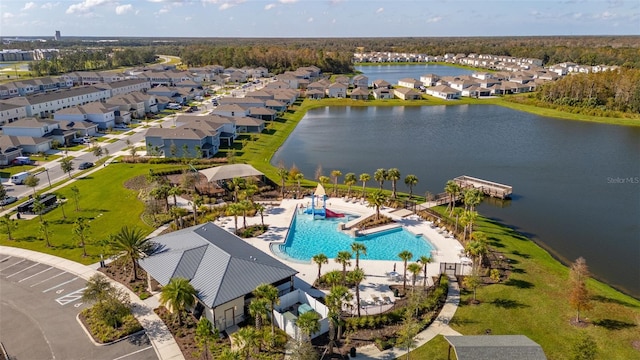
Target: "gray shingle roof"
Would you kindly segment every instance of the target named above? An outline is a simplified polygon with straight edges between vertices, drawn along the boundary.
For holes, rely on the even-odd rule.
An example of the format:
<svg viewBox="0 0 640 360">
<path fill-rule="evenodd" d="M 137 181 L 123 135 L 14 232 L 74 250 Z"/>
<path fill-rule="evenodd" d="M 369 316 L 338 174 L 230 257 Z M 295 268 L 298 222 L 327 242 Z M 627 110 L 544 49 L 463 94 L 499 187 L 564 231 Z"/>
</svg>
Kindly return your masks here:
<svg viewBox="0 0 640 360">
<path fill-rule="evenodd" d="M 458 360 L 511 360 L 515 359 L 522 360 L 547 360 L 546 356 L 540 345 L 523 335 L 478 335 L 474 336 L 445 336 L 445 338 L 454 348 Z"/>
<path fill-rule="evenodd" d="M 212 308 L 250 293 L 261 283 L 273 283 L 289 278 L 297 273 L 295 270 L 212 223 L 195 226 L 157 237 L 152 240 L 161 247 L 159 252 L 140 261 L 140 266 L 162 285 L 166 285 L 173 277 L 186 277 L 198 292 L 200 300 Z"/>
</svg>

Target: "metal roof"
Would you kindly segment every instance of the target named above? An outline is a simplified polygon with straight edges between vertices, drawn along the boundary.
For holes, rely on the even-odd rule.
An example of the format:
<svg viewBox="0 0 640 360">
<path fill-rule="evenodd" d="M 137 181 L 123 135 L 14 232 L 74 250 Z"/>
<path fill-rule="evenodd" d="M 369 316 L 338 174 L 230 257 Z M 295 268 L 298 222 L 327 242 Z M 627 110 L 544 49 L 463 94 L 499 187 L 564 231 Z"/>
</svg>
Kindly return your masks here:
<svg viewBox="0 0 640 360">
<path fill-rule="evenodd" d="M 540 345 L 523 335 L 478 335 L 474 336 L 445 336 L 445 338 L 453 347 L 458 360 L 510 360 L 514 359 L 523 360 L 547 360 L 546 356 Z"/>
<path fill-rule="evenodd" d="M 271 284 L 294 276 L 298 272 L 232 234 L 212 223 L 205 223 L 157 237 L 151 240 L 158 245 L 158 250 L 155 254 L 140 260 L 140 266 L 162 285 L 166 285 L 174 277 L 186 277 L 200 294 L 198 296 L 203 303 L 212 308 L 250 293 L 259 285 L 265 283 Z"/>
<path fill-rule="evenodd" d="M 230 165 L 224 165 L 210 168 L 198 171 L 205 176 L 209 182 L 213 181 L 231 179 L 236 178 L 256 176 L 260 176 L 265 175 L 254 168 L 250 165 L 246 164 L 232 164 Z"/>
</svg>

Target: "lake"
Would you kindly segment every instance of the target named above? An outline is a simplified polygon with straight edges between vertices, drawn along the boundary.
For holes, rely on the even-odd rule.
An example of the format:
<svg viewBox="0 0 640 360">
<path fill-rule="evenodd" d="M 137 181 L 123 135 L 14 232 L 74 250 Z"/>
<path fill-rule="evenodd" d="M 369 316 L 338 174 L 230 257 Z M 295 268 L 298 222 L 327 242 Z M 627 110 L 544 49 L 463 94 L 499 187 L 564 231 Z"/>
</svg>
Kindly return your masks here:
<svg viewBox="0 0 640 360">
<path fill-rule="evenodd" d="M 396 107 L 330 107 L 310 110 L 273 158 L 272 165 L 283 161 L 289 168 L 293 163 L 309 178 L 313 178 L 318 164 L 323 167 L 324 176 L 337 169 L 344 174 L 349 172 L 373 174 L 377 168 L 399 168 L 403 178 L 408 174 L 415 174 L 420 180 L 413 192 L 420 194 L 442 192 L 446 181 L 463 174 L 512 185 L 515 192 L 511 201 L 496 203 L 486 201 L 478 209 L 482 215 L 496 219 L 532 238 L 565 262 L 571 262 L 580 256 L 584 257 L 596 277 L 638 298 L 640 292 L 640 128 L 607 125 L 548 118 L 491 105 L 459 105 L 454 106 Z M 408 191 L 402 180 L 398 184 L 399 191 Z M 367 186 L 376 187 L 373 179 Z M 388 180 L 384 187 L 391 189 Z"/>
<path fill-rule="evenodd" d="M 406 78 L 413 78 L 419 80 L 421 75 L 430 74 L 435 74 L 441 76 L 449 76 L 470 75 L 477 71 L 449 66 L 433 64 L 426 64 L 422 65 L 381 65 L 359 66 L 354 66 L 355 70 L 360 71 L 369 78 L 369 86 L 374 80 L 383 79 L 392 84 L 393 85 L 397 84 L 399 79 Z"/>
</svg>

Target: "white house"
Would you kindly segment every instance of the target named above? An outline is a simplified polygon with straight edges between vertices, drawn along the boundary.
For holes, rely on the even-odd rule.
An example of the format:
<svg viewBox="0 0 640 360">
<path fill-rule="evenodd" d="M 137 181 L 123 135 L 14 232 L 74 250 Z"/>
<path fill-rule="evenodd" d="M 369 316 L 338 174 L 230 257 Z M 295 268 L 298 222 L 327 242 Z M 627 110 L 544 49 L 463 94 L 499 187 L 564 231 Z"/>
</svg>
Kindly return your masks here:
<svg viewBox="0 0 640 360">
<path fill-rule="evenodd" d="M 27 116 L 46 118 L 60 110 L 72 107 L 77 105 L 81 105 L 97 101 L 104 101 L 110 97 L 108 90 L 101 89 L 91 86 L 82 86 L 69 89 L 31 95 L 23 97 L 17 97 L 3 100 L 3 102 L 10 104 L 25 106 L 26 110 Z"/>
<path fill-rule="evenodd" d="M 38 119 L 31 117 L 21 119 L 9 124 L 5 124 L 2 129 L 4 135 L 34 137 L 43 137 L 51 133 L 55 129 L 59 128 L 58 122 L 45 119 Z"/>
<path fill-rule="evenodd" d="M 426 89 L 426 93 L 429 95 L 447 100 L 458 99 L 461 97 L 462 92 L 446 85 L 439 85 L 431 87 Z"/>
<path fill-rule="evenodd" d="M 0 125 L 12 122 L 27 116 L 26 110 L 26 106 L 4 103 L 0 101 Z"/>
<path fill-rule="evenodd" d="M 418 80 L 411 78 L 405 78 L 398 80 L 398 85 L 403 87 L 415 89 L 419 88 L 422 84 L 422 82 Z"/>
<path fill-rule="evenodd" d="M 346 98 L 348 86 L 343 83 L 337 82 L 332 84 L 327 88 L 327 96 L 333 98 Z"/>
<path fill-rule="evenodd" d="M 369 80 L 367 76 L 360 74 L 357 75 L 352 78 L 353 83 L 354 87 L 368 88 L 369 84 Z"/>
<path fill-rule="evenodd" d="M 99 102 L 94 102 L 87 104 L 65 109 L 59 111 L 55 113 L 54 118 L 56 120 L 83 121 L 90 121 L 97 124 L 100 129 L 106 129 L 115 127 L 116 115 L 115 114 L 117 107 L 108 107 L 104 104 Z"/>
</svg>

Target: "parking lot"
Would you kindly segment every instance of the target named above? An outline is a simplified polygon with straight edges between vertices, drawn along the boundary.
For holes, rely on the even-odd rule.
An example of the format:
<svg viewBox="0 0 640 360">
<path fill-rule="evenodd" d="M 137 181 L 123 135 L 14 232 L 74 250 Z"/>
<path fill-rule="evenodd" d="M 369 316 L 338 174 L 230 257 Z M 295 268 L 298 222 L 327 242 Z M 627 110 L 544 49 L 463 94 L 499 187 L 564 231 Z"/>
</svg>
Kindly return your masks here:
<svg viewBox="0 0 640 360">
<path fill-rule="evenodd" d="M 99 346 L 93 343 L 76 318 L 79 312 L 88 307 L 81 299 L 85 284 L 85 280 L 73 274 L 52 266 L 14 256 L 0 255 L 0 290 L 2 295 L 0 299 L 0 340 L 6 349 L 10 358 L 23 359 L 50 359 L 143 360 L 157 359 L 156 354 L 146 335 L 142 332 L 125 340 L 105 346 Z"/>
</svg>

